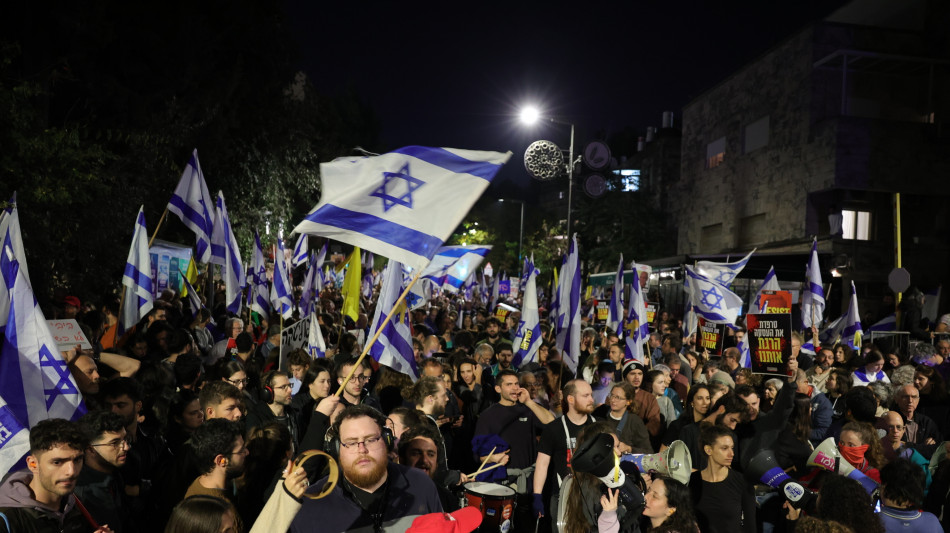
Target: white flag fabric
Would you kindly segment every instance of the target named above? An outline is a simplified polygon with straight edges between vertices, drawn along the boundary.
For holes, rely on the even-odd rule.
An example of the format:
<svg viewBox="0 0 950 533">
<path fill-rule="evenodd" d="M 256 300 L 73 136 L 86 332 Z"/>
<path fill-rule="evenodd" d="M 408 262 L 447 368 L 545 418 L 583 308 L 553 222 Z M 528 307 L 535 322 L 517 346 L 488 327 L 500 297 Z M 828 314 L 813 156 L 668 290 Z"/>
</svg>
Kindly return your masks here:
<svg viewBox="0 0 950 533">
<path fill-rule="evenodd" d="M 817 240 L 814 240 L 809 262 L 806 268 L 807 286 L 803 293 L 801 311 L 803 323 L 806 329 L 820 325 L 823 320 L 823 314 L 825 306 L 825 298 L 817 249 Z"/>
<path fill-rule="evenodd" d="M 11 297 L 8 313 L 8 318 L 1 331 L 3 343 L 0 353 L 0 390 L 7 405 L 17 420 L 30 427 L 42 420 L 52 418 L 78 419 L 86 410 L 82 397 L 65 361 L 59 350 L 29 283 L 19 266 L 10 247 L 5 246 L 0 256 L 0 281 L 8 287 Z"/>
<path fill-rule="evenodd" d="M 523 298 L 521 316 L 513 346 L 515 350 L 512 365 L 517 368 L 524 364 L 537 361 L 537 356 L 542 340 L 536 285 L 536 277 L 539 272 L 530 260 L 526 266 L 528 276 Z"/>
<path fill-rule="evenodd" d="M 177 215 L 187 227 L 196 234 L 196 256 L 200 262 L 205 263 L 210 261 L 212 253 L 211 244 L 214 222 L 214 204 L 207 187 L 200 165 L 196 148 L 186 167 L 167 208 L 171 212 Z"/>
<path fill-rule="evenodd" d="M 730 290 L 695 272 L 690 265 L 685 266 L 691 292 L 690 299 L 694 310 L 698 316 L 703 318 L 708 322 L 729 325 L 735 329 L 735 323 L 742 306 L 742 300 Z"/>
<path fill-rule="evenodd" d="M 468 277 L 475 271 L 493 247 L 489 245 L 468 245 L 466 246 L 446 246 L 439 248 L 429 265 L 424 269 L 421 278 L 431 280 L 436 288 L 443 288 L 454 293 L 460 289 Z"/>
<path fill-rule="evenodd" d="M 419 371 L 415 361 L 407 306 L 401 301 L 396 312 L 385 326 L 381 327 L 384 319 L 396 305 L 397 300 L 403 289 L 405 277 L 403 265 L 396 261 L 390 260 L 383 274 L 383 280 L 372 325 L 368 338 L 372 338 L 378 331 L 382 330 L 377 340 L 370 348 L 370 355 L 379 363 L 407 375 L 415 382 L 419 377 Z"/>
<path fill-rule="evenodd" d="M 623 332 L 625 343 L 625 361 L 635 360 L 644 364 L 644 347 L 649 339 L 649 324 L 646 313 L 646 302 L 640 284 L 640 280 L 636 264 L 633 264 L 634 276 L 632 283 L 631 294 L 628 312 L 623 324 Z"/>
<path fill-rule="evenodd" d="M 144 212 L 144 206 L 141 206 L 137 216 L 132 242 L 123 274 L 122 285 L 126 287 L 126 293 L 121 326 L 125 332 L 130 329 L 149 313 L 153 306 L 154 296 L 151 274 L 151 263 Z"/>
<path fill-rule="evenodd" d="M 558 320 L 559 329 L 556 336 L 558 346 L 562 353 L 562 358 L 564 362 L 572 372 L 576 372 L 580 356 L 581 326 L 581 273 L 576 233 L 572 238 L 566 263 L 561 269 L 559 299 L 559 312 L 561 316 Z"/>
<path fill-rule="evenodd" d="M 752 255 L 756 250 L 752 251 L 739 261 L 725 263 L 727 262 L 697 261 L 694 272 L 727 289 L 747 264 Z"/>
<path fill-rule="evenodd" d="M 255 245 L 248 277 L 247 281 L 249 285 L 248 297 L 250 310 L 262 316 L 269 316 L 270 309 L 268 283 L 265 260 L 259 234 L 256 230 L 255 233 Z"/>
<path fill-rule="evenodd" d="M 319 317 L 317 313 L 310 312 L 309 315 L 310 325 L 309 329 L 308 342 L 309 351 L 311 358 L 325 358 L 327 349 L 326 345 L 319 322 Z"/>
<path fill-rule="evenodd" d="M 841 340 L 849 345 L 852 349 L 857 350 L 861 348 L 863 333 L 858 306 L 858 302 L 854 283 L 852 280 L 851 285 L 852 291 L 849 306 L 842 322 Z"/>
<path fill-rule="evenodd" d="M 606 324 L 613 332 L 619 333 L 622 320 L 623 320 L 623 293 L 624 281 L 623 283 L 624 268 L 623 255 L 621 254 L 613 286 L 611 292 L 608 309 L 607 323 Z"/>
<path fill-rule="evenodd" d="M 424 268 L 461 221 L 511 155 L 506 153 L 409 146 L 380 156 L 357 158 L 343 158 L 321 165 L 323 192 L 321 200 L 296 228 L 294 232 L 320 235 L 366 249 L 400 262 L 414 269 Z"/>
<path fill-rule="evenodd" d="M 292 257 L 292 266 L 296 267 L 307 262 L 309 258 L 308 235 L 300 235 L 297 240 Z"/>
<path fill-rule="evenodd" d="M 763 312 L 761 298 L 763 294 L 763 291 L 777 291 L 781 290 L 780 286 L 775 273 L 774 266 L 772 266 L 766 276 L 757 293 L 753 302 L 753 309 L 760 313 Z"/>
<path fill-rule="evenodd" d="M 29 282 L 30 281 L 20 227 L 17 207 L 16 193 L 14 193 L 6 208 L 0 211 L 0 250 L 8 249 L 11 255 L 10 260 L 14 258 L 18 261 L 20 270 Z M 6 323 L 10 302 L 9 288 L 0 282 L 0 329 Z"/>
<path fill-rule="evenodd" d="M 284 319 L 288 319 L 292 317 L 293 311 L 292 288 L 289 282 L 282 239 L 278 239 L 275 257 L 272 292 L 272 303 L 275 311 L 282 315 Z"/>
<path fill-rule="evenodd" d="M 323 276 L 321 270 L 316 267 L 317 258 L 313 257 L 310 261 L 310 265 L 304 283 L 301 287 L 301 293 L 299 307 L 301 313 L 301 317 L 306 317 L 312 312 L 323 284 Z"/>
<path fill-rule="evenodd" d="M 4 399 L 0 396 L 0 472 L 9 472 L 18 467 L 20 462 L 30 452 L 29 435 L 29 428 L 19 421 Z"/>
<path fill-rule="evenodd" d="M 222 272 L 226 287 L 226 298 L 227 311 L 239 316 L 243 302 L 242 296 L 246 283 L 245 272 L 236 238 L 232 230 L 224 198 L 223 192 L 219 191 L 217 199 L 214 233 L 218 235 L 224 252 L 224 260 L 222 264 Z"/>
</svg>

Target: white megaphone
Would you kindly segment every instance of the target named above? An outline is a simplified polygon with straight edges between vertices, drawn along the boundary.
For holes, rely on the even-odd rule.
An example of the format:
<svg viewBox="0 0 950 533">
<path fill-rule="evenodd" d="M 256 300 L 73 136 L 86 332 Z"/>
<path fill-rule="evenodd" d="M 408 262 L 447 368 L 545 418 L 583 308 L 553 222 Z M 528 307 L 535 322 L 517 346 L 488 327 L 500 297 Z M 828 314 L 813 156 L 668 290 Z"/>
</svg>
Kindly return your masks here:
<svg viewBox="0 0 950 533">
<path fill-rule="evenodd" d="M 692 464 L 690 451 L 683 441 L 677 440 L 672 442 L 667 450 L 656 454 L 624 454 L 621 460 L 634 462 L 642 473 L 656 472 L 670 477 L 685 485 L 689 483 Z"/>
<path fill-rule="evenodd" d="M 808 459 L 807 465 L 816 467 L 839 474 L 859 482 L 865 489 L 868 494 L 873 494 L 878 488 L 878 483 L 874 480 L 853 467 L 849 462 L 842 457 L 835 443 L 833 438 L 829 437 L 820 444 L 813 452 Z"/>
</svg>

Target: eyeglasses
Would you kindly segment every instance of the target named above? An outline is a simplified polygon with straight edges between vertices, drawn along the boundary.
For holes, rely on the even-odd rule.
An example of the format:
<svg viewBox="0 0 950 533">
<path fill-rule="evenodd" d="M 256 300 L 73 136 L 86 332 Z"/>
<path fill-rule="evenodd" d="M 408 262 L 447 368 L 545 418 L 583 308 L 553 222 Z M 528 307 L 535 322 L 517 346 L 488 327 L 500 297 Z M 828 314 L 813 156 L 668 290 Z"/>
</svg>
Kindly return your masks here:
<svg viewBox="0 0 950 533">
<path fill-rule="evenodd" d="M 358 376 L 354 376 L 350 379 L 353 381 L 364 382 L 369 380 L 370 378 L 366 376 L 360 375 Z"/>
<path fill-rule="evenodd" d="M 378 436 L 368 438 L 362 441 L 344 442 L 340 443 L 342 447 L 348 450 L 358 450 L 360 445 L 369 450 L 370 446 L 374 446 L 382 440 L 382 435 L 376 435 Z"/>
<path fill-rule="evenodd" d="M 887 428 L 889 430 L 903 431 L 905 426 L 901 425 L 888 425 Z"/>
<path fill-rule="evenodd" d="M 286 384 L 272 387 L 275 389 L 290 389 L 292 388 L 292 384 L 288 384 L 290 383 Z"/>
<path fill-rule="evenodd" d="M 91 444 L 90 447 L 97 447 L 108 446 L 112 448 L 117 451 L 123 447 L 130 448 L 130 443 L 125 439 L 118 439 L 106 443 L 96 444 Z"/>
<path fill-rule="evenodd" d="M 628 398 L 619 396 L 612 394 L 607 397 L 611 400 L 627 401 L 627 399 Z"/>
<path fill-rule="evenodd" d="M 248 384 L 249 380 L 245 378 L 246 379 L 232 380 L 227 380 L 227 381 L 235 386 L 244 385 L 246 386 Z"/>
</svg>

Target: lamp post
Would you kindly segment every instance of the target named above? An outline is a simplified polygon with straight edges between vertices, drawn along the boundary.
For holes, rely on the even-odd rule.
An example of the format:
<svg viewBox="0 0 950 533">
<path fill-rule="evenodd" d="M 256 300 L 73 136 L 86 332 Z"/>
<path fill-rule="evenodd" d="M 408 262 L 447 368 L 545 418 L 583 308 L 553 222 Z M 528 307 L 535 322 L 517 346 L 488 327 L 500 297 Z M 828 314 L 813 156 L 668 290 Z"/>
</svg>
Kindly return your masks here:
<svg viewBox="0 0 950 533">
<path fill-rule="evenodd" d="M 543 116 L 537 108 L 529 106 L 522 109 L 520 116 L 522 122 L 527 125 L 532 125 L 540 120 L 544 120 L 552 123 L 570 126 L 570 143 L 568 153 L 567 173 L 568 179 L 568 195 L 567 224 L 566 230 L 568 242 L 571 238 L 571 222 L 573 183 L 574 158 L 574 142 L 575 126 L 573 123 L 560 120 L 554 117 L 547 116 Z"/>
<path fill-rule="evenodd" d="M 523 268 L 523 256 L 522 252 L 523 248 L 524 214 L 525 202 L 521 200 L 511 199 L 499 199 L 498 202 L 514 202 L 520 204 L 520 222 L 519 237 L 518 254 L 519 268 Z M 520 273 L 523 277 L 523 272 Z"/>
</svg>

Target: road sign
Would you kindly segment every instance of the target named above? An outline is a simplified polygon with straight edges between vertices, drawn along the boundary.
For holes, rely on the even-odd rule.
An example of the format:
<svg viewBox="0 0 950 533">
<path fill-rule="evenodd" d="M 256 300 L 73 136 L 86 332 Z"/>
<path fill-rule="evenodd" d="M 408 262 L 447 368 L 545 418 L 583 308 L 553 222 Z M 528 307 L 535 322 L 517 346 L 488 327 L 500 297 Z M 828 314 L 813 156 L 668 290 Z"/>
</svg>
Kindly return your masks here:
<svg viewBox="0 0 950 533">
<path fill-rule="evenodd" d="M 893 269 L 888 276 L 888 284 L 890 289 L 896 293 L 903 293 L 910 287 L 910 274 L 906 269 L 898 267 Z"/>
</svg>

